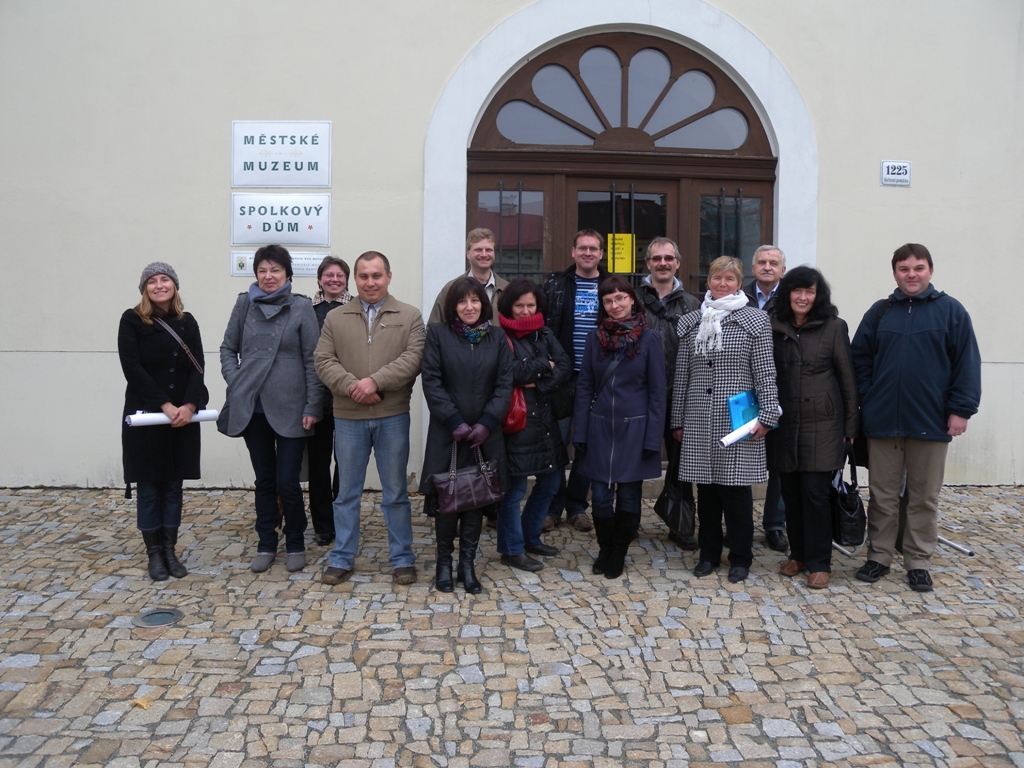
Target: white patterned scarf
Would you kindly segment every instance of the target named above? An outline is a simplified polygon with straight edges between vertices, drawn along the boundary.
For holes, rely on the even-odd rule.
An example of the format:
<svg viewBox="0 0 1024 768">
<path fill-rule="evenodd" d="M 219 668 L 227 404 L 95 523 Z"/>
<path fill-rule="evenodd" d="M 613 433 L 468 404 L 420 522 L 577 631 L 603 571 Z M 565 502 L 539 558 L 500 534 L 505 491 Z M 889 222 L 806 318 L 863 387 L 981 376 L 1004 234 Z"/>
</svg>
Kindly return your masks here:
<svg viewBox="0 0 1024 768">
<path fill-rule="evenodd" d="M 707 291 L 701 307 L 701 319 L 695 343 L 695 352 L 705 357 L 709 357 L 713 351 L 722 349 L 722 323 L 732 312 L 748 305 L 748 296 L 740 289 L 735 293 L 716 300 L 711 298 L 711 292 Z"/>
</svg>

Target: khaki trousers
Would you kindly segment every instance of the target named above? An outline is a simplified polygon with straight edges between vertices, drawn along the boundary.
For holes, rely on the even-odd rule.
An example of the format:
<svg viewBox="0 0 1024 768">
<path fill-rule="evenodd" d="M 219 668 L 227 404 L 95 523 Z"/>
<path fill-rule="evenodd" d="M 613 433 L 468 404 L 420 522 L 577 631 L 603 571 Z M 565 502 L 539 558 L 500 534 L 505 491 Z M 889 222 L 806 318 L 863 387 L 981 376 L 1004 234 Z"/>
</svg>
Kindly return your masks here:
<svg viewBox="0 0 1024 768">
<path fill-rule="evenodd" d="M 870 501 L 868 509 L 868 559 L 889 567 L 893 560 L 898 527 L 899 499 L 905 470 L 908 496 L 907 521 L 902 544 L 904 564 L 907 570 L 928 569 L 938 539 L 938 516 L 937 503 L 943 480 L 948 443 L 899 438 L 869 439 L 870 481 Z"/>
</svg>

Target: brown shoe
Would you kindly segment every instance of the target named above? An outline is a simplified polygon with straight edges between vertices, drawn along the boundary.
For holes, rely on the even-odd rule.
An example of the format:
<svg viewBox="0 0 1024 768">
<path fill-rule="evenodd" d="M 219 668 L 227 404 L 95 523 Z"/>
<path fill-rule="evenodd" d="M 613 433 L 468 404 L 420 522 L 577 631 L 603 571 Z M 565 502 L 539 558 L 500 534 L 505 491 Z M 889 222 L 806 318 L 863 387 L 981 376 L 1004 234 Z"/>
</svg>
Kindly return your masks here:
<svg viewBox="0 0 1024 768">
<path fill-rule="evenodd" d="M 554 517 L 548 515 L 547 517 L 546 515 L 542 524 L 542 532 L 549 532 L 557 526 L 558 522 Z"/>
<path fill-rule="evenodd" d="M 321 577 L 322 583 L 330 585 L 337 585 L 349 579 L 353 575 L 353 570 L 335 567 L 328 567 L 323 570 Z"/>
<path fill-rule="evenodd" d="M 807 587 L 813 589 L 824 589 L 829 585 L 830 579 L 830 572 L 811 572 L 807 578 Z"/>
<path fill-rule="evenodd" d="M 593 524 L 591 518 L 588 514 L 582 512 L 575 515 L 569 522 L 575 530 L 583 532 L 589 531 L 593 529 Z"/>
<path fill-rule="evenodd" d="M 401 585 L 409 585 L 415 583 L 417 579 L 417 573 L 414 566 L 396 568 L 393 573 L 395 583 Z"/>
<path fill-rule="evenodd" d="M 779 572 L 783 575 L 790 577 L 794 577 L 803 571 L 804 567 L 803 563 L 789 558 L 781 567 Z"/>
</svg>

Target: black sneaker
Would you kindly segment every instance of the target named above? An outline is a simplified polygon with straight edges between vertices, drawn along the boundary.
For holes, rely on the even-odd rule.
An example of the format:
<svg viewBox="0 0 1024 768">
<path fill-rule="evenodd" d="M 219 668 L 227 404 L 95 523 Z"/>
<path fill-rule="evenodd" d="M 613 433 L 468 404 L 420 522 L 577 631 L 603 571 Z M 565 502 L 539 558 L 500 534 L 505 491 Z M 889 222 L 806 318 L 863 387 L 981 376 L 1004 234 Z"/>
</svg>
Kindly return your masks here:
<svg viewBox="0 0 1024 768">
<path fill-rule="evenodd" d="M 908 582 L 912 590 L 920 592 L 928 592 L 933 590 L 933 583 L 928 571 L 921 569 L 913 569 L 908 571 Z"/>
<path fill-rule="evenodd" d="M 870 583 L 874 583 L 884 576 L 890 574 L 890 568 L 872 560 L 869 560 L 856 572 L 855 577 L 859 580 Z"/>
</svg>

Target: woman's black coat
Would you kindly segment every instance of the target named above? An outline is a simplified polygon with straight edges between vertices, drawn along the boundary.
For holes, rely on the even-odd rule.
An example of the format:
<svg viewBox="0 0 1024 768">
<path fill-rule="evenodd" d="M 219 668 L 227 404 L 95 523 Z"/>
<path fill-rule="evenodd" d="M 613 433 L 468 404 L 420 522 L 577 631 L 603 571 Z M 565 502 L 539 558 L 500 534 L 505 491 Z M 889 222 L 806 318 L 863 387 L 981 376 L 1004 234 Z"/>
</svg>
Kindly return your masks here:
<svg viewBox="0 0 1024 768">
<path fill-rule="evenodd" d="M 431 474 L 448 471 L 451 457 L 452 431 L 463 422 L 471 426 L 479 423 L 489 428 L 491 432 L 481 448 L 485 460 L 496 459 L 503 489 L 507 489 L 507 464 L 501 423 L 508 411 L 512 387 L 512 360 L 504 332 L 494 325 L 478 344 L 472 344 L 461 334 L 455 333 L 446 322 L 429 327 L 427 333 L 422 364 L 422 387 L 430 414 L 420 487 L 421 491 L 428 494 L 436 493 L 430 479 Z M 458 443 L 457 465 L 462 468 L 475 462 L 475 456 L 467 441 Z"/>
<path fill-rule="evenodd" d="M 545 326 L 520 338 L 507 334 L 513 345 L 513 381 L 515 385 L 536 384 L 532 387 L 523 387 L 527 408 L 526 426 L 518 432 L 505 435 L 505 445 L 508 461 L 508 473 L 513 476 L 528 476 L 564 469 L 569 460 L 551 405 L 551 394 L 567 384 L 571 376 L 571 362 L 549 327 Z M 549 361 L 556 363 L 552 369 Z"/>
<path fill-rule="evenodd" d="M 176 340 L 160 324 L 146 325 L 133 309 L 122 314 L 118 335 L 119 358 L 127 383 L 122 419 L 123 464 L 126 483 L 142 481 L 157 482 L 200 478 L 200 424 L 195 422 L 176 429 L 168 425 L 137 427 L 128 427 L 123 421 L 124 417 L 139 411 L 160 413 L 162 404 L 170 402 L 177 407 L 190 402 L 198 409 L 206 408 L 209 397 L 203 378 Z M 205 367 L 202 344 L 198 325 L 192 315 L 186 312 L 180 319 L 164 318 L 187 345 L 199 363 Z"/>
<path fill-rule="evenodd" d="M 783 411 L 776 429 L 769 432 L 766 440 L 767 462 L 769 470 L 785 472 L 831 472 L 843 466 L 845 458 L 844 437 L 854 437 L 858 434 L 859 418 L 857 391 L 851 356 L 847 324 L 837 316 L 809 321 L 798 333 L 790 323 L 774 319 L 772 323 L 779 403 Z"/>
</svg>

